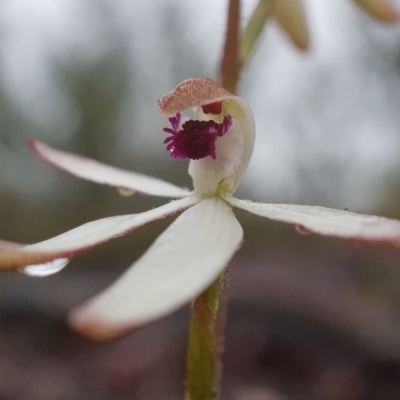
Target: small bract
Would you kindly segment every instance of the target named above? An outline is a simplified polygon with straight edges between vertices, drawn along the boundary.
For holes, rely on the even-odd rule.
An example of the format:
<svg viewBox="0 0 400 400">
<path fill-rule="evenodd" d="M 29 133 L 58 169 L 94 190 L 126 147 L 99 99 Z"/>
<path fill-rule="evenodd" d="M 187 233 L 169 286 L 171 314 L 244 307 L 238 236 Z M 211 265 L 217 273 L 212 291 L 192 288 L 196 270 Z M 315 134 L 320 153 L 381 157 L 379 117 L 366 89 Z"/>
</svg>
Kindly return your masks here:
<svg viewBox="0 0 400 400">
<path fill-rule="evenodd" d="M 268 9 L 267 13 L 274 16 L 279 25 L 297 47 L 301 49 L 307 49 L 309 46 L 310 38 L 306 15 L 305 5 L 303 0 L 273 0 L 265 4 Z M 382 22 L 390 23 L 399 21 L 399 15 L 392 1 L 393 0 L 352 0 L 374 18 Z"/>
</svg>

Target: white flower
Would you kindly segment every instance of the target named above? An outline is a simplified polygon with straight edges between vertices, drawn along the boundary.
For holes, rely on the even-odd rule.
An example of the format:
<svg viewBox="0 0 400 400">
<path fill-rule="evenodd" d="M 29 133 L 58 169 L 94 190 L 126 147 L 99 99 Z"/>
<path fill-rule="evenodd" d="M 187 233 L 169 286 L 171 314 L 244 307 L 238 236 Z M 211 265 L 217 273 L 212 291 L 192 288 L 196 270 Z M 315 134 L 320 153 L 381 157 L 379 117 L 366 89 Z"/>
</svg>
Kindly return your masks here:
<svg viewBox="0 0 400 400">
<path fill-rule="evenodd" d="M 252 154 L 255 131 L 252 112 L 244 100 L 231 94 L 214 81 L 199 78 L 185 81 L 158 102 L 163 115 L 174 115 L 170 120 L 172 127 L 164 129 L 170 136 L 165 141 L 172 156 L 191 158 L 189 170 L 195 190 L 191 192 L 155 178 L 121 170 L 78 156 L 58 151 L 36 141 L 31 141 L 31 147 L 45 161 L 78 177 L 122 189 L 178 199 L 144 213 L 106 218 L 88 223 L 51 239 L 33 245 L 25 246 L 7 242 L 0 243 L 0 268 L 7 269 L 27 268 L 40 274 L 41 269 L 52 268 L 58 270 L 76 255 L 107 241 L 126 234 L 142 225 L 177 212 L 184 211 L 154 243 L 142 257 L 135 263 L 112 285 L 72 313 L 70 320 L 74 328 L 89 336 L 99 339 L 112 338 L 172 312 L 188 302 L 208 287 L 223 271 L 243 240 L 242 229 L 232 211 L 232 207 L 241 208 L 257 215 L 292 224 L 304 231 L 361 241 L 385 243 L 400 247 L 400 221 L 319 207 L 279 204 L 263 204 L 234 198 L 233 194 L 239 184 Z M 181 112 L 194 108 L 195 119 L 181 118 Z"/>
</svg>

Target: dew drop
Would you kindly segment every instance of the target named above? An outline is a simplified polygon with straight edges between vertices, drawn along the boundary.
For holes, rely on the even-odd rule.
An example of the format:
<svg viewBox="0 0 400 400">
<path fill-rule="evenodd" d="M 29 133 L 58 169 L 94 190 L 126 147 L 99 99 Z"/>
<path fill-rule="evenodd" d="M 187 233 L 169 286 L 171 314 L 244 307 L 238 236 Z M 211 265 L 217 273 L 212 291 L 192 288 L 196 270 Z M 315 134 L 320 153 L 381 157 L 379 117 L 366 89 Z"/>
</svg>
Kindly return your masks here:
<svg viewBox="0 0 400 400">
<path fill-rule="evenodd" d="M 133 196 L 135 193 L 135 191 L 133 190 L 121 187 L 117 189 L 118 193 L 122 196 L 127 197 Z"/>
<path fill-rule="evenodd" d="M 310 235 L 312 232 L 307 228 L 303 225 L 299 224 L 295 224 L 297 225 L 294 225 L 295 230 L 300 234 L 305 235 Z"/>
<path fill-rule="evenodd" d="M 34 277 L 45 277 L 59 272 L 71 261 L 67 258 L 59 258 L 61 259 L 56 259 L 52 261 L 40 264 L 33 265 L 29 265 L 23 268 L 19 269 L 19 273 L 20 272 L 26 275 Z"/>
</svg>

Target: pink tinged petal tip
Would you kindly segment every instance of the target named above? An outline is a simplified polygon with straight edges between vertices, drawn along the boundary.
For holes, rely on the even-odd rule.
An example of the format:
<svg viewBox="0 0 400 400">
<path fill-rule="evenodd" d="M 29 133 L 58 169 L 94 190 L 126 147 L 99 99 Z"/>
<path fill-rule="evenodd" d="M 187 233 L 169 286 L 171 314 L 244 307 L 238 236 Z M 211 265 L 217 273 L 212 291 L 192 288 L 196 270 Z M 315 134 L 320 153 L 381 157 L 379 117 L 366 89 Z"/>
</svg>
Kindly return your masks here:
<svg viewBox="0 0 400 400">
<path fill-rule="evenodd" d="M 46 254 L 46 252 L 36 251 L 27 251 L 27 246 L 25 245 L 3 241 L 0 241 L 0 270 L 14 270 L 32 264 L 34 265 L 49 261 L 57 258 L 57 254 Z"/>
<path fill-rule="evenodd" d="M 144 213 L 110 217 L 90 222 L 48 240 L 32 245 L 22 245 L 6 242 L 0 242 L 0 269 L 18 269 L 25 268 L 24 273 L 37 276 L 44 276 L 45 274 L 54 273 L 63 268 L 68 261 L 78 254 L 85 252 L 101 244 L 116 238 L 127 234 L 137 228 L 152 221 L 163 218 L 176 212 L 181 211 L 195 204 L 198 200 L 193 197 L 189 197 L 182 199 L 173 201 L 167 204 Z"/>
<path fill-rule="evenodd" d="M 161 235 L 144 255 L 134 264 L 113 285 L 73 312 L 70 318 L 71 325 L 81 333 L 94 339 L 103 340 L 117 337 L 154 320 L 169 314 L 186 304 L 210 285 L 225 268 L 242 241 L 243 233 L 240 225 L 227 204 L 219 199 L 206 199 L 186 211 Z"/>
<path fill-rule="evenodd" d="M 322 235 L 354 240 L 358 243 L 366 242 L 388 244 L 392 245 L 396 247 L 400 247 L 400 221 L 376 216 L 365 215 L 347 211 L 315 206 L 311 206 L 280 204 L 268 204 L 256 203 L 249 201 L 230 198 L 228 200 L 231 205 L 270 219 L 293 224 L 298 232 L 304 234 L 314 233 Z"/>
<path fill-rule="evenodd" d="M 93 160 L 77 155 L 68 153 L 54 149 L 36 140 L 30 139 L 28 143 L 32 150 L 42 159 L 49 164 L 80 178 L 97 183 L 112 186 L 117 188 L 121 194 L 125 195 L 129 193 L 130 195 L 137 191 L 146 194 L 164 197 L 178 198 L 188 196 L 190 192 L 184 189 L 159 179 L 109 166 Z"/>
<path fill-rule="evenodd" d="M 216 140 L 226 134 L 232 124 L 232 116 L 225 116 L 222 123 L 219 124 L 212 120 L 205 121 L 191 120 L 185 122 L 180 130 L 180 124 L 181 114 L 179 113 L 174 117 L 168 118 L 173 128 L 164 128 L 164 131 L 173 135 L 168 137 L 163 142 L 167 144 L 167 148 L 173 158 L 198 160 L 209 156 L 216 160 Z"/>
</svg>

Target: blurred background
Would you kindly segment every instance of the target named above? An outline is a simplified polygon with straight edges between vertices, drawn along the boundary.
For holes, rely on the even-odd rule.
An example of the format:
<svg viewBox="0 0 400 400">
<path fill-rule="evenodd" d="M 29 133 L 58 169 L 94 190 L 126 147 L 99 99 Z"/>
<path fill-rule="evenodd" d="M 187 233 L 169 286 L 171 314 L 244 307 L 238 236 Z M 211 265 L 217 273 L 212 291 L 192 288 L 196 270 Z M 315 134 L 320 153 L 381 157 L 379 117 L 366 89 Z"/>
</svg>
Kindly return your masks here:
<svg viewBox="0 0 400 400">
<path fill-rule="evenodd" d="M 165 120 L 158 116 L 157 100 L 184 79 L 195 77 L 216 78 L 224 40 L 227 1 L 135 0 L 7 0 L 0 2 L 0 238 L 25 243 L 40 241 L 93 219 L 150 209 L 164 201 L 139 195 L 124 198 L 114 190 L 85 182 L 50 168 L 28 152 L 25 139 L 32 136 L 55 147 L 85 155 L 110 164 L 163 178 L 190 188 L 186 162 L 172 159 L 163 146 Z M 400 398 L 400 276 L 399 253 L 388 248 L 364 247 L 342 241 L 297 234 L 293 228 L 237 212 L 245 230 L 245 244 L 231 264 L 223 399 L 363 400 Z M 297 51 L 272 21 L 267 25 L 252 62 L 243 75 L 240 91 L 253 108 L 257 126 L 257 141 L 253 158 L 238 195 L 266 202 L 312 204 L 400 218 L 400 25 L 380 25 L 349 0 L 306 0 L 312 39 L 310 52 Z M 41 280 L 14 273 L 0 274 L 0 400 L 145 399 L 178 399 L 182 397 L 189 312 L 188 307 L 125 338 L 109 343 L 96 344 L 71 332 L 66 325 L 67 311 L 107 286 L 130 265 L 168 224 L 170 220 L 157 222 L 79 258 L 60 273 Z M 257 1 L 242 1 L 244 24 Z"/>
</svg>

